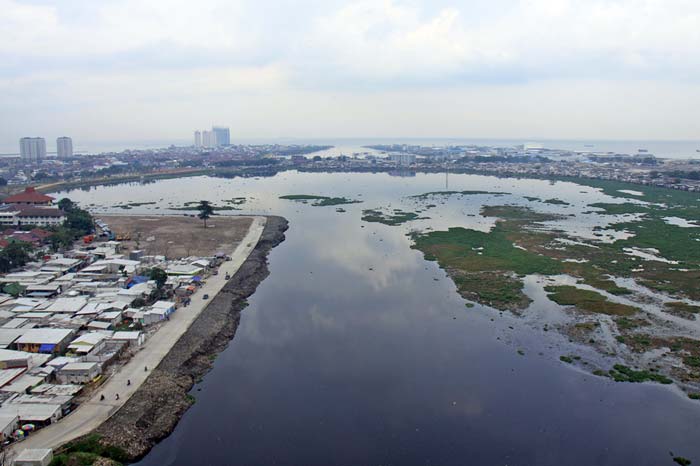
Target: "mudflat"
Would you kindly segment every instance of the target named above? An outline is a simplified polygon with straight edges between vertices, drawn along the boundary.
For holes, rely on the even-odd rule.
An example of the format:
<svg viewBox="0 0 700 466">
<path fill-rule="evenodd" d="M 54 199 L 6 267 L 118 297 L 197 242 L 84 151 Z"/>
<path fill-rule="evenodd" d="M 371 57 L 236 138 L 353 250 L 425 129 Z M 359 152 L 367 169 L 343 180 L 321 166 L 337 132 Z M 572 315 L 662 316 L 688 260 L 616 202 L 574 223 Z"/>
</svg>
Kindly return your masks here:
<svg viewBox="0 0 700 466">
<path fill-rule="evenodd" d="M 202 220 L 189 216 L 108 215 L 99 217 L 104 221 L 117 236 L 130 238 L 122 242 L 122 246 L 128 250 L 140 249 L 147 255 L 164 255 L 171 259 L 192 256 L 210 256 L 219 251 L 230 252 L 244 238 L 250 227 L 253 217 L 231 216 L 214 216 L 208 220 L 206 229 Z"/>
</svg>

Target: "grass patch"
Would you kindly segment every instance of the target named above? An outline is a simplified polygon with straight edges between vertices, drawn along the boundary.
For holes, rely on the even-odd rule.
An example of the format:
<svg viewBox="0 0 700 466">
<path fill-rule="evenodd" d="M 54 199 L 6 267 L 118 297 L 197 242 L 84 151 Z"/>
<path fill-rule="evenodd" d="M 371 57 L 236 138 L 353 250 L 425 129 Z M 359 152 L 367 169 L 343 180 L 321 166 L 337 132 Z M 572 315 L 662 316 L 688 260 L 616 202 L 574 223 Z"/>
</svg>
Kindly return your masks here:
<svg viewBox="0 0 700 466">
<path fill-rule="evenodd" d="M 131 209 L 132 207 L 136 207 L 150 205 L 154 205 L 158 203 L 154 202 L 130 202 L 132 203 L 122 204 L 118 204 L 114 206 L 119 208 L 126 209 Z"/>
<path fill-rule="evenodd" d="M 644 319 L 637 319 L 625 317 L 619 317 L 615 319 L 618 329 L 622 330 L 628 330 L 650 325 L 648 321 Z"/>
<path fill-rule="evenodd" d="M 584 272 L 584 283 L 588 285 L 616 296 L 632 294 L 632 291 L 626 288 L 618 286 L 613 280 L 599 276 L 592 276 Z"/>
<path fill-rule="evenodd" d="M 511 194 L 506 192 L 495 192 L 475 190 L 466 190 L 464 191 L 439 191 L 429 192 L 418 195 L 410 196 L 410 198 L 425 200 L 431 197 L 438 196 L 466 195 L 506 195 Z"/>
<path fill-rule="evenodd" d="M 678 464 L 682 466 L 690 466 L 692 463 L 692 461 L 686 458 L 678 456 L 674 457 L 673 456 L 673 461 Z"/>
<path fill-rule="evenodd" d="M 612 379 L 618 382 L 623 382 L 640 383 L 648 381 L 652 381 L 664 384 L 671 384 L 672 380 L 665 376 L 644 370 L 640 371 L 637 371 L 621 364 L 616 364 L 609 372 Z"/>
<path fill-rule="evenodd" d="M 574 326 L 576 329 L 587 332 L 591 332 L 597 329 L 600 325 L 600 323 L 596 321 L 590 321 L 588 322 L 584 322 L 576 323 Z"/>
<path fill-rule="evenodd" d="M 91 466 L 103 457 L 101 457 L 93 453 L 79 452 L 73 453 L 65 453 L 56 455 L 49 464 L 51 466 Z"/>
<path fill-rule="evenodd" d="M 413 248 L 423 251 L 426 260 L 436 260 L 443 269 L 447 270 L 464 297 L 502 310 L 523 309 L 531 301 L 522 293 L 523 283 L 519 276 L 536 273 L 549 274 L 561 273 L 561 265 L 558 261 L 514 246 L 513 230 L 503 222 L 499 222 L 493 230 L 487 233 L 463 228 L 451 228 L 447 231 L 432 232 L 412 235 L 414 242 Z"/>
<path fill-rule="evenodd" d="M 537 212 L 526 207 L 505 205 L 499 205 L 497 206 L 484 206 L 481 210 L 481 215 L 485 217 L 497 217 L 506 220 L 519 221 L 531 224 L 531 223 L 555 220 L 561 218 L 560 216 L 556 215 Z"/>
<path fill-rule="evenodd" d="M 570 364 L 571 364 L 574 362 L 573 358 L 572 358 L 568 356 L 560 356 L 560 361 Z"/>
<path fill-rule="evenodd" d="M 316 195 L 284 195 L 279 197 L 280 199 L 298 201 L 304 202 L 315 201 L 311 204 L 314 206 L 332 206 L 349 204 L 360 203 L 363 201 L 349 199 L 344 197 L 332 197 Z"/>
<path fill-rule="evenodd" d="M 647 206 L 633 203 L 594 203 L 587 206 L 602 209 L 604 210 L 603 214 L 614 215 L 634 214 L 643 213 L 648 213 L 650 209 Z"/>
<path fill-rule="evenodd" d="M 564 201 L 559 199 L 554 198 L 550 198 L 552 199 L 549 199 L 542 201 L 543 203 L 555 205 L 570 205 L 570 203 Z"/>
<path fill-rule="evenodd" d="M 696 356 L 688 356 L 684 358 L 683 357 L 683 362 L 688 366 L 696 368 L 700 368 L 700 357 Z"/>
<path fill-rule="evenodd" d="M 54 460 L 55 461 L 62 456 L 65 461 L 76 458 L 81 461 L 89 459 L 95 460 L 100 457 L 110 459 L 120 463 L 128 462 L 130 458 L 126 452 L 118 447 L 102 444 L 101 439 L 102 437 L 98 434 L 89 434 L 89 435 L 68 443 L 61 448 L 60 453 Z M 60 459 L 57 465 L 68 464 L 75 464 L 71 462 L 62 463 Z M 93 464 L 91 463 L 79 463 L 76 464 Z"/>
<path fill-rule="evenodd" d="M 688 304 L 684 302 L 667 302 L 665 305 L 664 311 L 674 315 L 688 319 L 693 319 L 696 314 L 700 313 L 700 307 L 698 306 Z"/>
<path fill-rule="evenodd" d="M 373 209 L 368 210 L 363 210 L 362 221 L 373 223 L 380 223 L 385 225 L 394 226 L 400 225 L 409 221 L 421 219 L 417 213 L 411 212 L 407 212 L 397 209 L 396 209 L 390 214 Z"/>
<path fill-rule="evenodd" d="M 602 295 L 596 292 L 589 290 L 584 290 L 573 286 L 566 285 L 562 286 L 545 286 L 545 290 L 548 294 L 549 299 L 561 305 L 569 305 L 576 306 L 578 309 L 590 312 L 610 315 L 631 316 L 635 314 L 638 309 L 627 305 L 610 302 Z"/>
</svg>

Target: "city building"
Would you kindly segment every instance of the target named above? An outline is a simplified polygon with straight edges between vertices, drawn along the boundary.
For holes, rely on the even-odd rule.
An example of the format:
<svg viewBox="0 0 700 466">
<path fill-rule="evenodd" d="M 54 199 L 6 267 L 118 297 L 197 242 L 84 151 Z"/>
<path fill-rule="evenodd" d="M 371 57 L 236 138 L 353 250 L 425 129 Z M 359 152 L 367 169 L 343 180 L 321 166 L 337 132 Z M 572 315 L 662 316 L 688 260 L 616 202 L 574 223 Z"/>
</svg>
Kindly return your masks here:
<svg viewBox="0 0 700 466">
<path fill-rule="evenodd" d="M 216 141 L 216 136 L 214 132 L 205 130 L 203 131 L 202 132 L 202 146 L 208 148 L 212 148 L 217 146 Z"/>
<path fill-rule="evenodd" d="M 214 126 L 211 131 L 207 130 L 200 131 L 196 130 L 194 133 L 194 144 L 196 148 L 212 148 L 226 146 L 230 146 L 230 131 L 228 127 L 218 127 Z"/>
<path fill-rule="evenodd" d="M 215 143 L 217 147 L 226 146 L 230 146 L 230 131 L 228 127 L 216 127 L 216 126 L 211 129 L 215 136 Z"/>
<path fill-rule="evenodd" d="M 2 202 L 5 204 L 28 205 L 40 206 L 42 205 L 46 206 L 51 205 L 54 199 L 53 197 L 40 193 L 33 187 L 27 187 L 23 192 L 6 197 Z"/>
<path fill-rule="evenodd" d="M 22 160 L 28 162 L 40 162 L 46 155 L 46 144 L 44 138 L 38 137 L 25 137 L 20 139 L 20 152 Z"/>
<path fill-rule="evenodd" d="M 101 373 L 101 366 L 95 362 L 73 362 L 75 363 L 70 363 L 61 368 L 56 375 L 58 381 L 64 384 L 87 384 Z"/>
<path fill-rule="evenodd" d="M 2 206 L 0 206 L 0 225 L 7 226 L 35 225 L 40 226 L 58 226 L 64 223 L 66 217 L 64 211 L 52 206 L 54 198 L 36 191 L 34 187 L 26 187 L 24 192 L 9 196 L 2 200 Z"/>
<path fill-rule="evenodd" d="M 17 340 L 15 343 L 19 351 L 24 351 L 32 353 L 39 353 L 50 354 L 63 352 L 71 341 L 74 331 L 69 329 L 41 328 L 34 328 L 29 330 Z"/>
<path fill-rule="evenodd" d="M 15 466 L 48 466 L 53 459 L 53 453 L 51 449 L 24 449 L 14 459 L 12 465 Z"/>
<path fill-rule="evenodd" d="M 69 158 L 73 156 L 73 146 L 72 139 L 66 136 L 57 138 L 56 142 L 57 148 L 57 158 Z"/>
<path fill-rule="evenodd" d="M 17 210 L 19 210 L 16 216 L 17 221 L 14 225 L 19 226 L 28 225 L 32 225 L 44 227 L 53 226 L 60 226 L 65 222 L 66 216 L 64 212 L 57 208 L 45 207 L 23 206 Z"/>
<path fill-rule="evenodd" d="M 396 154 L 391 154 L 390 159 L 398 165 L 411 165 L 416 163 L 416 156 L 413 154 L 401 153 Z"/>
</svg>

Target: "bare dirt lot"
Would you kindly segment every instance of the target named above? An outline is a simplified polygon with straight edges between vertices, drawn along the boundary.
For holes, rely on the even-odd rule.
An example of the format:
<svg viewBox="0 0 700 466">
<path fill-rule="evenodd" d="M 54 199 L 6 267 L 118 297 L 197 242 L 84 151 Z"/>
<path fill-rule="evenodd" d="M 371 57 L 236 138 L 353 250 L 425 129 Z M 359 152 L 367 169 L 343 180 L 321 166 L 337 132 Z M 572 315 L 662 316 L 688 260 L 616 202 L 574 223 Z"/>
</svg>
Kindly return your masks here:
<svg viewBox="0 0 700 466">
<path fill-rule="evenodd" d="M 127 236 L 131 239 L 122 242 L 124 249 L 129 250 L 142 249 L 146 255 L 164 255 L 170 259 L 192 256 L 211 256 L 219 251 L 230 254 L 247 233 L 252 221 L 251 217 L 223 216 L 215 216 L 207 221 L 207 228 L 205 229 L 201 220 L 186 216 L 151 216 L 126 215 L 122 216 L 99 216 L 117 236 Z"/>
</svg>

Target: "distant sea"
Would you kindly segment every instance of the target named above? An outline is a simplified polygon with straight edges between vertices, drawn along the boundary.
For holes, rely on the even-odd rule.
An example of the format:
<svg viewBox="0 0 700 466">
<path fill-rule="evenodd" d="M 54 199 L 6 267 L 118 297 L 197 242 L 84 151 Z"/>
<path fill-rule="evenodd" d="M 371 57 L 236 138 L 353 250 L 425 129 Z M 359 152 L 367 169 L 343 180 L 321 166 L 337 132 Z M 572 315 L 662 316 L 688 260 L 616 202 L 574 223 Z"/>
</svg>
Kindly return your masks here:
<svg viewBox="0 0 700 466">
<path fill-rule="evenodd" d="M 234 140 L 234 143 L 247 144 L 311 144 L 336 146 L 334 150 L 327 151 L 326 156 L 337 155 L 351 155 L 356 152 L 364 152 L 363 146 L 379 144 L 402 144 L 432 146 L 457 145 L 476 145 L 509 147 L 521 144 L 537 144 L 547 148 L 576 151 L 597 152 L 610 152 L 626 154 L 637 154 L 641 149 L 658 157 L 677 159 L 700 158 L 700 140 L 696 141 L 610 140 L 586 140 L 528 139 L 410 138 L 340 138 L 318 139 L 310 138 L 246 139 Z M 130 149 L 151 149 L 167 147 L 171 145 L 184 146 L 192 144 L 189 139 L 174 139 L 170 140 L 95 142 L 82 142 L 74 139 L 74 151 L 80 154 L 96 154 L 106 152 L 118 152 Z M 5 143 L 0 146 L 0 156 L 17 155 L 17 146 Z M 49 153 L 55 151 L 55 147 L 48 146 Z"/>
</svg>

